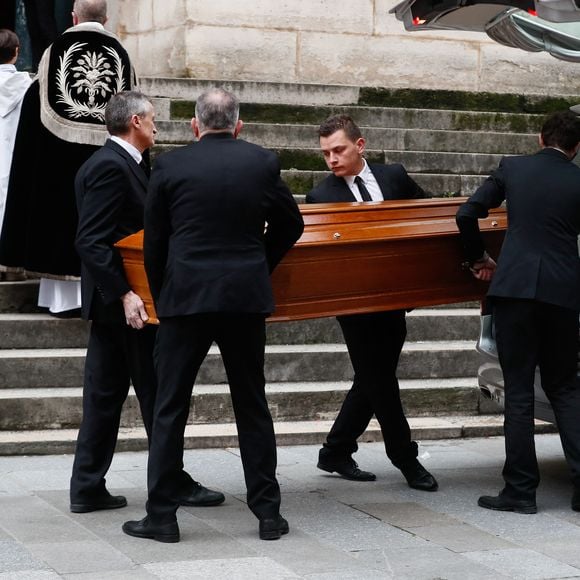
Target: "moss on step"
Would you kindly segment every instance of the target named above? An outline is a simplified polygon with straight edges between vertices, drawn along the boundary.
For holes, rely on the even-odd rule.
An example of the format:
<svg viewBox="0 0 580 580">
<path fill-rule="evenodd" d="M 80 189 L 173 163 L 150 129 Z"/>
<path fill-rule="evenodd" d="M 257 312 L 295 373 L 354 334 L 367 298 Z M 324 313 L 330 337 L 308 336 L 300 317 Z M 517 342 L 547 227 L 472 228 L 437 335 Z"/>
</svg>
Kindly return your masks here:
<svg viewBox="0 0 580 580">
<path fill-rule="evenodd" d="M 481 92 L 447 91 L 415 89 L 392 89 L 365 87 L 360 90 L 358 105 L 365 106 L 440 109 L 450 110 L 504 112 L 513 113 L 530 113 L 545 114 L 565 109 L 570 106 L 578 103 L 578 99 L 559 97 L 548 97 L 533 95 L 502 94 Z"/>
<path fill-rule="evenodd" d="M 460 131 L 494 131 L 524 133 L 534 133 L 539 132 L 544 116 L 535 116 L 524 114 L 518 115 L 493 112 L 479 112 L 475 115 L 469 112 L 458 111 L 453 113 L 452 118 L 452 129 Z"/>
</svg>

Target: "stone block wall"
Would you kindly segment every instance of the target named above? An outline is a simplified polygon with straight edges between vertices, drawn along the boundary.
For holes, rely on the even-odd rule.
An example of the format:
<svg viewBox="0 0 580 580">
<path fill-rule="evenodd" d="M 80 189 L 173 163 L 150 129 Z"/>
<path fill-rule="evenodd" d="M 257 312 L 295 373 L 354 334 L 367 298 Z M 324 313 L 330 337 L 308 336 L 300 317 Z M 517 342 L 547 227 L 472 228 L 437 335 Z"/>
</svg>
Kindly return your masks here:
<svg viewBox="0 0 580 580">
<path fill-rule="evenodd" d="M 190 77 L 202 79 L 243 80 L 435 89 L 554 95 L 577 95 L 580 91 L 580 70 L 577 64 L 562 62 L 546 54 L 533 54 L 499 45 L 483 34 L 439 31 L 410 33 L 388 12 L 397 0 L 243 0 L 109 0 L 112 23 L 135 60 L 140 76 Z"/>
</svg>

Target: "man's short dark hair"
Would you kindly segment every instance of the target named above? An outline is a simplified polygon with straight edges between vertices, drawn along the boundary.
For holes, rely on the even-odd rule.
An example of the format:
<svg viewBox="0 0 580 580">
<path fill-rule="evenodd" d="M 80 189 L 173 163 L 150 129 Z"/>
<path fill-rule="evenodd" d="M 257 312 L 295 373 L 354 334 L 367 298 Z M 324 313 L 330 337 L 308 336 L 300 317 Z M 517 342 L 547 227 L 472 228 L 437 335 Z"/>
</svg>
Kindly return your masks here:
<svg viewBox="0 0 580 580">
<path fill-rule="evenodd" d="M 544 122 L 541 131 L 542 140 L 545 146 L 552 147 L 556 147 L 565 151 L 572 151 L 580 141 L 580 118 L 572 112 L 568 110 L 567 111 L 559 112 L 552 115 Z"/>
<path fill-rule="evenodd" d="M 233 132 L 239 118 L 239 102 L 236 96 L 232 93 L 221 88 L 213 88 L 206 91 L 199 96 L 196 102 L 195 111 L 195 116 L 199 128 L 201 132 L 208 130 L 230 130 Z"/>
<path fill-rule="evenodd" d="M 135 91 L 124 91 L 116 94 L 109 100 L 105 112 L 105 121 L 108 132 L 112 135 L 117 136 L 126 134 L 129 130 L 133 114 L 143 118 L 150 109 L 151 101 L 142 93 Z"/>
<path fill-rule="evenodd" d="M 16 54 L 16 50 L 20 45 L 18 36 L 12 31 L 8 29 L 0 29 L 0 64 L 6 64 L 13 60 Z"/>
<path fill-rule="evenodd" d="M 360 129 L 349 115 L 343 114 L 329 117 L 320 126 L 318 131 L 319 137 L 327 137 L 335 133 L 340 130 L 343 130 L 350 141 L 355 142 L 363 136 Z"/>
</svg>

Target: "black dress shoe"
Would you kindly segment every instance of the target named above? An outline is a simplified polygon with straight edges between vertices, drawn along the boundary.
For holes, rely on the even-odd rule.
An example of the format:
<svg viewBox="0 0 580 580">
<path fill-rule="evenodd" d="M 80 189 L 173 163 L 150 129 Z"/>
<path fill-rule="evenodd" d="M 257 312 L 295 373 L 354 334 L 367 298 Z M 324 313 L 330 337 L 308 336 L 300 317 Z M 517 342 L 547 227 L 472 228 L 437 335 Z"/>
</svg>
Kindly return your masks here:
<svg viewBox="0 0 580 580">
<path fill-rule="evenodd" d="M 180 505 L 184 506 L 201 507 L 207 507 L 220 505 L 225 501 L 225 497 L 223 493 L 209 489 L 203 486 L 199 482 L 194 482 L 194 485 L 192 489 L 184 494 L 180 499 Z"/>
<path fill-rule="evenodd" d="M 154 524 L 149 520 L 148 515 L 141 520 L 137 521 L 127 521 L 121 526 L 124 533 L 131 536 L 140 538 L 153 539 L 160 542 L 169 543 L 175 543 L 180 541 L 180 534 L 177 521 L 161 524 Z"/>
<path fill-rule="evenodd" d="M 523 514 L 533 514 L 537 513 L 537 507 L 534 500 L 520 500 L 508 498 L 501 494 L 497 496 L 481 496 L 478 500 L 478 505 L 486 509 L 501 511 L 510 511 Z"/>
<path fill-rule="evenodd" d="M 286 519 L 279 515 L 275 518 L 260 519 L 259 524 L 259 537 L 263 540 L 278 540 L 281 536 L 289 533 L 289 525 Z"/>
<path fill-rule="evenodd" d="M 580 512 L 580 489 L 575 489 L 572 497 L 571 504 L 572 510 Z"/>
<path fill-rule="evenodd" d="M 359 469 L 357 463 L 351 458 L 338 462 L 331 462 L 324 460 L 319 457 L 317 468 L 330 473 L 336 472 L 345 479 L 356 481 L 376 481 L 376 475 L 370 472 L 364 471 Z"/>
<path fill-rule="evenodd" d="M 417 459 L 413 459 L 413 460 L 402 465 L 400 469 L 408 484 L 411 488 L 423 491 L 438 491 L 438 484 L 436 480 L 420 463 Z"/>
<path fill-rule="evenodd" d="M 70 507 L 70 511 L 73 513 L 87 513 L 102 510 L 108 510 L 122 508 L 128 505 L 125 496 L 115 496 L 108 494 L 93 499 L 93 500 L 85 502 L 71 502 Z"/>
</svg>

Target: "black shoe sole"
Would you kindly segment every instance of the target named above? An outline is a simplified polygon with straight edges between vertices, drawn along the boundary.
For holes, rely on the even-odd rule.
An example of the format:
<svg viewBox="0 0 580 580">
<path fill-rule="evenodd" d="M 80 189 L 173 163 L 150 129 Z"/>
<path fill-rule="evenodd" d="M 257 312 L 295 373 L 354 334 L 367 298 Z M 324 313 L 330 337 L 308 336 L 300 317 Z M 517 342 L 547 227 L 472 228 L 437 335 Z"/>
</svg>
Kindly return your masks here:
<svg viewBox="0 0 580 580">
<path fill-rule="evenodd" d="M 368 482 L 377 480 L 375 475 L 371 478 L 360 478 L 352 477 L 343 474 L 338 471 L 337 470 L 327 466 L 325 466 L 319 462 L 317 465 L 317 468 L 323 471 L 330 473 L 335 473 L 346 480 L 362 482 Z"/>
<path fill-rule="evenodd" d="M 489 505 L 481 502 L 478 499 L 478 506 L 487 509 L 495 511 L 511 512 L 523 514 L 537 514 L 537 506 L 516 506 L 494 507 Z"/>
<path fill-rule="evenodd" d="M 431 492 L 435 492 L 439 489 L 438 485 L 433 486 L 429 487 L 416 486 L 411 484 L 408 484 L 410 488 L 415 489 L 421 491 Z"/>
<path fill-rule="evenodd" d="M 162 534 L 142 533 L 130 531 L 123 526 L 122 529 L 124 533 L 130 536 L 142 539 L 151 539 L 159 542 L 166 543 L 176 543 L 180 541 L 180 534 Z"/>
<path fill-rule="evenodd" d="M 289 533 L 289 526 L 284 526 L 283 528 L 266 532 L 259 532 L 259 536 L 261 540 L 275 540 L 280 539 L 282 535 L 285 535 Z"/>
<path fill-rule="evenodd" d="M 87 504 L 70 504 L 70 513 L 88 513 L 98 511 L 110 510 L 119 509 L 127 506 L 127 502 L 116 505 L 109 505 Z"/>
<path fill-rule="evenodd" d="M 213 507 L 221 505 L 225 502 L 225 497 L 213 501 L 203 502 L 189 502 L 180 500 L 180 505 L 187 507 Z"/>
</svg>

